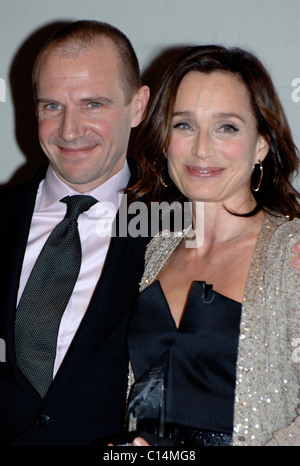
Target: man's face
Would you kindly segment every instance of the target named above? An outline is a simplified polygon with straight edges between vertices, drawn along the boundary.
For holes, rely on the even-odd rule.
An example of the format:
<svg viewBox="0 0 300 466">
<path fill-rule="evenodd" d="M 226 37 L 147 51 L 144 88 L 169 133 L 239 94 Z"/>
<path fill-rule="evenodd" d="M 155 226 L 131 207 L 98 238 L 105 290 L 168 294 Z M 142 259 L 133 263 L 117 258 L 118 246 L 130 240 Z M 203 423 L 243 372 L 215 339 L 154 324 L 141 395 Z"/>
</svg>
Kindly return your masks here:
<svg viewBox="0 0 300 466">
<path fill-rule="evenodd" d="M 61 54 L 57 51 L 46 52 L 42 58 L 37 83 L 37 108 L 40 143 L 54 170 L 60 179 L 77 191 L 83 193 L 91 190 L 103 183 L 120 171 L 124 164 L 131 128 L 138 125 L 141 121 L 148 98 L 147 91 L 138 91 L 129 104 L 125 105 L 125 96 L 122 88 L 117 53 L 113 43 L 108 39 L 100 46 L 92 47 L 78 54 Z"/>
</svg>

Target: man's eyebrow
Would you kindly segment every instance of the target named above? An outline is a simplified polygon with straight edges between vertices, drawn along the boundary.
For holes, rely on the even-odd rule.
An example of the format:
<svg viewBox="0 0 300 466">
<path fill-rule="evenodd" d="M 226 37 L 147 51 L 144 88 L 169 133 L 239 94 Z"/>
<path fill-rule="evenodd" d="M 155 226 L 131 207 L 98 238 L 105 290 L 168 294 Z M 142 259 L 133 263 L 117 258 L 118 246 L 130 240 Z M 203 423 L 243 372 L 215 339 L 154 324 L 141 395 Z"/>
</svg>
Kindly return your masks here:
<svg viewBox="0 0 300 466">
<path fill-rule="evenodd" d="M 51 101 L 51 99 L 43 98 L 37 98 L 37 103 L 40 104 L 48 104 L 52 102 L 56 102 L 56 101 L 52 99 Z"/>
<path fill-rule="evenodd" d="M 100 96 L 93 96 L 89 97 L 85 97 L 81 99 L 78 100 L 81 104 L 94 102 L 98 102 L 103 105 L 108 105 L 113 103 L 112 99 Z M 59 100 L 48 98 L 38 98 L 37 101 L 38 105 L 39 104 L 60 103 Z"/>
<path fill-rule="evenodd" d="M 113 100 L 109 98 L 101 96 L 97 96 L 97 95 L 95 96 L 85 97 L 81 99 L 80 100 L 81 103 L 85 103 L 98 102 L 104 105 L 108 105 L 113 103 Z"/>
</svg>

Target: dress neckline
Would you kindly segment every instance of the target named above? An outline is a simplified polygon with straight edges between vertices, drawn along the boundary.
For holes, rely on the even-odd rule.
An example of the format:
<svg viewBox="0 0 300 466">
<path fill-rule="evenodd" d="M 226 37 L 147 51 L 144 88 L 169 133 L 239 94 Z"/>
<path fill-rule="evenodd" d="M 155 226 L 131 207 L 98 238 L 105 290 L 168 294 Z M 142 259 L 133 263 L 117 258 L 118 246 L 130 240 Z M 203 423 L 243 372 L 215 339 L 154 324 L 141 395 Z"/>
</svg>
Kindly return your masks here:
<svg viewBox="0 0 300 466">
<path fill-rule="evenodd" d="M 243 304 L 226 296 L 218 292 L 213 289 L 213 285 L 208 284 L 204 281 L 194 280 L 192 282 L 187 295 L 184 307 L 182 311 L 180 321 L 178 326 L 177 326 L 167 299 L 161 284 L 160 280 L 155 280 L 145 291 L 150 288 L 156 286 L 159 290 L 163 298 L 165 303 L 168 310 L 169 316 L 176 330 L 180 332 L 181 325 L 183 321 L 187 311 L 192 290 L 194 289 L 194 287 L 199 285 L 202 289 L 201 298 L 204 304 L 210 304 L 214 301 L 215 295 L 217 295 L 228 301 L 240 306 Z"/>
</svg>

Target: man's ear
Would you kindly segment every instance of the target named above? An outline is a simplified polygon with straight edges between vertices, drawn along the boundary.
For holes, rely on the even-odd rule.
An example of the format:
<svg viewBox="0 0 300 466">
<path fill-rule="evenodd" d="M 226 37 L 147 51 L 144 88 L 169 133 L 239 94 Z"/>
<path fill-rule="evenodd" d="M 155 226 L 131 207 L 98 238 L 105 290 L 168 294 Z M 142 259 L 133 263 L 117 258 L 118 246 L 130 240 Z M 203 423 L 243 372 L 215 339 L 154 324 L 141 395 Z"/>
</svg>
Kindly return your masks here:
<svg viewBox="0 0 300 466">
<path fill-rule="evenodd" d="M 139 89 L 133 98 L 134 100 L 134 113 L 132 121 L 132 128 L 133 128 L 139 125 L 144 118 L 146 114 L 148 101 L 149 101 L 150 94 L 150 90 L 148 86 L 145 85 L 140 88 Z"/>
</svg>

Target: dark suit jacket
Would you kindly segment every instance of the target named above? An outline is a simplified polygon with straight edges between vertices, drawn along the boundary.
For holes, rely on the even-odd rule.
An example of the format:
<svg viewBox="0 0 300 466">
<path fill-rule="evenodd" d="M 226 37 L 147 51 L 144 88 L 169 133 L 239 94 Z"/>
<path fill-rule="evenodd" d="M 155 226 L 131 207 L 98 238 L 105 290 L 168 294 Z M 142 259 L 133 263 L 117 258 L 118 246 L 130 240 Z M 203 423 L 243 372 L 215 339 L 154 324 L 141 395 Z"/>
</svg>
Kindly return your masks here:
<svg viewBox="0 0 300 466">
<path fill-rule="evenodd" d="M 126 339 L 126 332 L 130 311 L 138 293 L 138 285 L 143 272 L 144 253 L 148 238 L 112 237 L 104 268 L 87 311 L 58 372 L 45 398 L 42 400 L 17 367 L 14 350 L 14 324 L 18 286 L 37 190 L 40 181 L 45 175 L 45 168 L 32 182 L 0 191 L 0 295 L 1 299 L 0 322 L 0 337 L 6 341 L 6 362 L 0 362 L 0 445 L 89 445 L 93 439 L 120 433 L 124 422 L 124 411 L 127 383 L 127 373 L 128 361 Z"/>
</svg>

